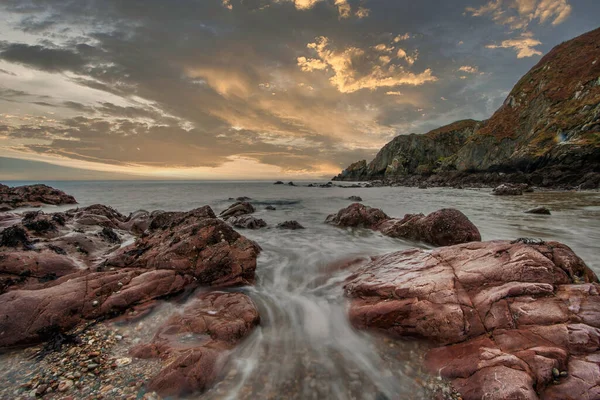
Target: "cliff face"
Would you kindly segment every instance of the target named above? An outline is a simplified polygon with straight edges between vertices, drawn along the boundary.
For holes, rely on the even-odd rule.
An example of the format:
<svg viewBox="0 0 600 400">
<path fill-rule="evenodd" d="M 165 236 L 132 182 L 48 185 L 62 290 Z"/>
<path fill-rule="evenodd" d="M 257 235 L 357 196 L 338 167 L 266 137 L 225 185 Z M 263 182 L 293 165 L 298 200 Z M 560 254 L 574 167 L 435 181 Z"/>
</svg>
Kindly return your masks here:
<svg viewBox="0 0 600 400">
<path fill-rule="evenodd" d="M 503 104 L 489 120 L 480 123 L 470 120 L 457 122 L 422 135 L 400 135 L 382 148 L 373 161 L 364 167 L 359 174 L 344 171 L 334 179 L 340 180 L 397 179 L 417 175 L 424 176 L 451 171 L 481 172 L 531 173 L 542 170 L 560 170 L 567 174 L 582 176 L 591 172 L 600 172 L 600 28 L 555 47 L 517 83 Z"/>
</svg>

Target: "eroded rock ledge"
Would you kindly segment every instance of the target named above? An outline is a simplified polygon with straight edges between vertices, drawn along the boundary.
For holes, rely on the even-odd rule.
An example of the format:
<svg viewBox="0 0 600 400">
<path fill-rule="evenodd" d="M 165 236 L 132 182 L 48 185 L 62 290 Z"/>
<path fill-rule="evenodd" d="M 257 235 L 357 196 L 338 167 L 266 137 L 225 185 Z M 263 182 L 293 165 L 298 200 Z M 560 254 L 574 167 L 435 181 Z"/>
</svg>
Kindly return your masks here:
<svg viewBox="0 0 600 400">
<path fill-rule="evenodd" d="M 494 241 L 469 243 L 427 251 L 415 249 L 389 254 L 375 259 L 349 278 L 345 286 L 345 293 L 351 300 L 349 317 L 356 328 L 375 330 L 397 337 L 414 336 L 428 339 L 439 346 L 429 351 L 426 359 L 429 371 L 451 380 L 465 400 L 486 399 L 600 399 L 600 286 L 594 273 L 565 245 L 554 242 L 544 243 Z"/>
<path fill-rule="evenodd" d="M 148 311 L 161 300 L 178 294 L 189 293 L 199 287 L 230 287 L 254 283 L 257 257 L 261 247 L 239 234 L 224 221 L 216 217 L 208 205 L 188 212 L 136 212 L 126 217 L 110 207 L 95 205 L 59 213 L 30 212 L 22 214 L 3 213 L 0 220 L 0 269 L 0 349 L 41 343 L 59 334 L 75 331 L 85 325 L 112 318 L 139 307 Z M 245 337 L 259 321 L 258 312 L 250 299 L 242 293 L 206 292 L 190 301 L 183 315 L 171 318 L 164 329 L 174 333 L 189 333 L 207 338 L 185 348 L 175 337 L 162 341 L 165 331 L 160 329 L 153 343 L 159 357 L 165 361 L 165 372 L 151 382 L 152 388 L 166 395 L 204 389 L 214 382 L 223 360 L 236 343 Z M 134 354 L 149 357 L 148 353 L 137 349 Z"/>
</svg>

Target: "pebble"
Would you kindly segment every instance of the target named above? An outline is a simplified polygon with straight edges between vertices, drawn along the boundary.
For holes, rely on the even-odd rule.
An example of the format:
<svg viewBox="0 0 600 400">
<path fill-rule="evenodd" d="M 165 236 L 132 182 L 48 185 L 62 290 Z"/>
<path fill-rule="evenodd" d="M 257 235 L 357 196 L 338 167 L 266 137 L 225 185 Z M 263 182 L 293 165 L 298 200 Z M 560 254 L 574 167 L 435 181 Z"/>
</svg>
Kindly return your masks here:
<svg viewBox="0 0 600 400">
<path fill-rule="evenodd" d="M 63 392 L 67 391 L 73 387 L 74 386 L 74 382 L 72 380 L 68 379 L 66 380 L 60 381 L 57 388 L 59 392 Z"/>
</svg>

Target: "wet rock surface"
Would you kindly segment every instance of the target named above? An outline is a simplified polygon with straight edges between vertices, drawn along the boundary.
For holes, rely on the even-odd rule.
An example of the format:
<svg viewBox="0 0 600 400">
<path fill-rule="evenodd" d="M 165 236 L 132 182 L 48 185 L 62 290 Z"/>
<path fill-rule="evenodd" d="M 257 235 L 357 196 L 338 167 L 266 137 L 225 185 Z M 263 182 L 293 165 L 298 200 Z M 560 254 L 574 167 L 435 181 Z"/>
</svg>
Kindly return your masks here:
<svg viewBox="0 0 600 400">
<path fill-rule="evenodd" d="M 492 194 L 498 196 L 509 196 L 522 195 L 524 191 L 522 186 L 519 185 L 503 184 L 493 189 Z"/>
<path fill-rule="evenodd" d="M 251 204 L 246 201 L 238 201 L 219 214 L 219 218 L 220 217 L 226 220 L 233 217 L 238 217 L 244 215 L 251 214 L 255 212 L 255 208 Z"/>
<path fill-rule="evenodd" d="M 426 216 L 422 214 L 406 214 L 403 219 L 392 218 L 388 216 L 381 210 L 356 203 L 327 217 L 326 222 L 341 227 L 355 227 L 372 229 L 380 232 L 387 236 L 423 242 L 437 246 L 444 246 L 481 240 L 481 236 L 476 226 L 461 212 L 455 209 L 441 209 Z"/>
<path fill-rule="evenodd" d="M 326 223 L 327 223 L 341 227 L 350 227 L 375 229 L 383 221 L 390 219 L 384 212 L 379 209 L 366 206 L 359 203 L 355 203 L 341 210 L 336 214 L 329 215 L 326 219 Z"/>
<path fill-rule="evenodd" d="M 231 217 L 226 221 L 234 227 L 238 228 L 251 229 L 259 229 L 267 226 L 267 224 L 264 220 L 247 215 L 244 215 L 236 217 Z"/>
<path fill-rule="evenodd" d="M 249 297 L 241 293 L 212 292 L 201 294 L 187 304 L 181 314 L 174 315 L 159 328 L 151 343 L 140 345 L 131 350 L 131 355 L 140 358 L 161 358 L 165 367 L 149 382 L 149 388 L 164 396 L 177 396 L 205 390 L 215 382 L 221 371 L 227 351 L 250 333 L 260 320 L 257 309 Z"/>
<path fill-rule="evenodd" d="M 349 278 L 344 291 L 351 300 L 349 319 L 357 328 L 379 331 L 395 337 L 415 336 L 425 338 L 440 346 L 428 351 L 425 364 L 431 372 L 451 380 L 464 399 L 547 399 L 598 398 L 600 379 L 598 371 L 600 333 L 600 286 L 594 273 L 566 246 L 556 242 L 542 243 L 520 240 L 516 241 L 475 242 L 426 251 L 414 249 L 378 257 Z"/>
<path fill-rule="evenodd" d="M 547 207 L 543 206 L 539 206 L 528 210 L 524 211 L 524 213 L 532 214 L 545 215 L 551 215 L 551 212 Z"/>
<path fill-rule="evenodd" d="M 40 184 L 15 187 L 11 187 L 0 184 L 0 211 L 9 211 L 21 207 L 38 207 L 42 205 L 53 205 L 76 204 L 75 198 L 59 190 L 46 185 Z"/>
</svg>

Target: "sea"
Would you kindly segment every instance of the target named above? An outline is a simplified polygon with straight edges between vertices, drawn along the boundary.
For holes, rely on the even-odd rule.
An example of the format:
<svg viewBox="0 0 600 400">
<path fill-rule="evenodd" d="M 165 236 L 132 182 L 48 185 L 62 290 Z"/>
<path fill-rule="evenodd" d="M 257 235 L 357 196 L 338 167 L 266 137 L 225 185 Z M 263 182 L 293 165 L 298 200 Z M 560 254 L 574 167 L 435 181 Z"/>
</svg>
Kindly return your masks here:
<svg viewBox="0 0 600 400">
<path fill-rule="evenodd" d="M 266 221 L 269 227 L 258 230 L 237 230 L 263 247 L 256 266 L 257 281 L 255 286 L 240 289 L 249 295 L 258 306 L 262 323 L 233 353 L 224 370 L 226 378 L 212 389 L 192 397 L 199 399 L 366 399 L 427 398 L 422 392 L 423 380 L 418 370 L 422 364 L 421 344 L 417 341 L 391 341 L 351 328 L 346 317 L 347 302 L 341 287 L 350 272 L 336 269 L 335 265 L 357 257 L 368 257 L 415 247 L 431 248 L 421 243 L 389 238 L 366 229 L 341 229 L 324 223 L 325 218 L 352 203 L 349 196 L 361 196 L 363 204 L 381 209 L 390 216 L 401 217 L 408 213 L 429 213 L 442 208 L 455 208 L 463 212 L 479 229 L 483 240 L 530 238 L 558 241 L 569 246 L 600 276 L 600 191 L 567 192 L 539 191 L 518 196 L 494 197 L 489 189 L 473 189 L 386 187 L 375 188 L 307 187 L 310 182 L 296 181 L 296 186 L 276 185 L 269 181 L 54 181 L 44 183 L 73 195 L 81 205 L 106 204 L 125 214 L 140 210 L 184 211 L 208 205 L 218 214 L 241 196 L 248 197 L 257 210 L 255 216 Z M 295 219 L 307 229 L 291 231 L 275 229 L 277 223 Z M 525 210 L 539 206 L 547 206 L 553 215 L 525 214 Z M 68 209 L 74 206 L 43 207 L 48 212 Z M 33 182 L 4 182 L 12 187 Z M 265 210 L 271 204 L 276 210 Z M 347 187 L 352 183 L 338 183 Z"/>
</svg>

